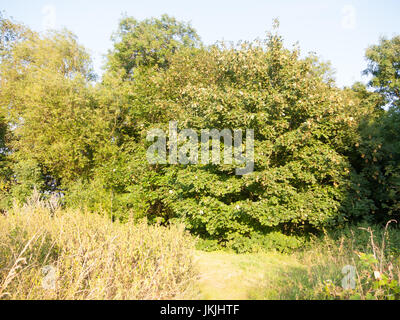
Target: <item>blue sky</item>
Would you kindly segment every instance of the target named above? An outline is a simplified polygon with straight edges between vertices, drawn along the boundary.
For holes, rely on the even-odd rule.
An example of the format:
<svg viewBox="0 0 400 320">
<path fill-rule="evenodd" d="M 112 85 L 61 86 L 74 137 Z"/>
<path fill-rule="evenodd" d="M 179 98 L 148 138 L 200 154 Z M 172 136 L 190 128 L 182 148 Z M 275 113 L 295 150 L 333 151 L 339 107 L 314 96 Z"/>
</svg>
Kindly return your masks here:
<svg viewBox="0 0 400 320">
<path fill-rule="evenodd" d="M 141 0 L 66 0 L 62 1 L 52 0 L 0 0 L 0 10 L 4 10 L 6 14 L 38 31 L 42 31 L 50 27 L 60 28 L 65 27 L 77 35 L 81 44 L 85 46 L 92 55 L 96 71 L 100 73 L 104 54 L 112 47 L 111 34 L 116 30 L 120 17 L 125 13 L 138 19 L 161 16 L 164 12 L 181 20 L 190 21 L 206 44 L 211 44 L 219 40 L 233 41 L 248 40 L 265 37 L 266 31 L 270 30 L 273 18 L 280 18 L 280 33 L 284 37 L 286 46 L 289 47 L 298 41 L 303 54 L 314 52 L 324 60 L 330 60 L 336 72 L 338 86 L 350 85 L 356 81 L 365 81 L 361 74 L 366 65 L 364 57 L 365 50 L 369 45 L 377 43 L 381 36 L 391 37 L 400 33 L 400 1 L 396 0 L 374 1 L 358 0 L 311 0 L 305 1 L 285 0 L 276 1 L 263 0 L 229 1 L 221 0 L 183 1 Z"/>
</svg>

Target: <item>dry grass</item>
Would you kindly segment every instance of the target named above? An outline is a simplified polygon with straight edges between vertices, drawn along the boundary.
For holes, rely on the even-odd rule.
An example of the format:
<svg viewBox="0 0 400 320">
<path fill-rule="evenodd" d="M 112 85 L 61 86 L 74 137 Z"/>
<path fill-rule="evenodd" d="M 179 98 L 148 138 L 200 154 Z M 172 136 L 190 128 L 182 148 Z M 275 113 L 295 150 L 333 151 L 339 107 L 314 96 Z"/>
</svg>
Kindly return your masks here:
<svg viewBox="0 0 400 320">
<path fill-rule="evenodd" d="M 294 257 L 276 252 L 265 252 L 241 254 L 220 251 L 216 252 L 207 252 L 197 251 L 196 255 L 201 273 L 199 284 L 202 299 L 211 300 L 227 300 L 267 299 L 271 297 L 264 297 L 264 290 L 260 297 L 255 294 L 259 288 L 264 289 L 264 285 L 267 280 L 271 283 L 277 282 L 281 272 L 287 266 L 298 266 L 299 262 Z"/>
<path fill-rule="evenodd" d="M 194 297 L 196 273 L 193 263 L 193 241 L 180 225 L 167 228 L 156 226 L 149 226 L 145 223 L 135 224 L 131 222 L 123 224 L 112 222 L 103 216 L 76 211 L 61 210 L 51 201 L 43 201 L 33 198 L 29 204 L 22 207 L 17 206 L 5 216 L 0 216 L 0 299 L 177 299 Z"/>
</svg>

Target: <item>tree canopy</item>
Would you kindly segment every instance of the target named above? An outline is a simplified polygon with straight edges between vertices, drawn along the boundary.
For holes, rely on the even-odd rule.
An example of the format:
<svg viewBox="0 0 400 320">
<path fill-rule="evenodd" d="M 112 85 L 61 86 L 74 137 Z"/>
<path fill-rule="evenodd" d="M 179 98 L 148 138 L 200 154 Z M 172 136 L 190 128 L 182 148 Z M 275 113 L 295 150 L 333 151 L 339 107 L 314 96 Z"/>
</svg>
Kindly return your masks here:
<svg viewBox="0 0 400 320">
<path fill-rule="evenodd" d="M 275 29 L 265 40 L 228 45 L 222 42 L 211 46 L 203 45 L 194 29 L 188 24 L 165 15 L 158 19 L 154 18 L 141 21 L 124 16 L 114 37 L 114 48 L 108 53 L 105 73 L 97 82 L 91 66 L 90 56 L 71 33 L 65 30 L 40 35 L 1 17 L 0 51 L 1 57 L 0 73 L 2 206 L 6 207 L 15 199 L 24 200 L 35 187 L 44 193 L 61 192 L 66 206 L 83 207 L 93 211 L 104 208 L 115 219 L 123 220 L 129 215 L 161 223 L 183 221 L 189 230 L 203 237 L 225 242 L 279 230 L 297 232 L 335 227 L 354 220 L 373 219 L 383 220 L 389 214 L 398 214 L 399 193 L 398 111 L 387 112 L 382 108 L 386 102 L 399 107 L 399 38 L 385 40 L 367 50 L 369 65 L 366 71 L 372 75 L 370 85 L 376 93 L 359 83 L 350 88 L 341 89 L 335 85 L 330 67 L 312 55 L 301 57 L 299 48 L 286 49 L 283 40 Z M 235 165 L 219 164 L 150 164 L 146 157 L 148 130 L 155 128 L 168 130 L 169 121 L 176 121 L 179 129 L 191 128 L 200 134 L 201 129 L 253 129 L 255 142 L 254 155 L 254 173 L 242 176 L 235 175 Z"/>
</svg>

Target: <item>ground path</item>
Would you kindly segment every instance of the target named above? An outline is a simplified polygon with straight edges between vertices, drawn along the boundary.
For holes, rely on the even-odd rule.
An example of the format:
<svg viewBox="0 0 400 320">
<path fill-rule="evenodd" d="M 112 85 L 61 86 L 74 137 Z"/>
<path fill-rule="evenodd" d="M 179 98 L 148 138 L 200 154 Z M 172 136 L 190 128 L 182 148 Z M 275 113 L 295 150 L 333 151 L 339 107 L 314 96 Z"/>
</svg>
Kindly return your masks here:
<svg viewBox="0 0 400 320">
<path fill-rule="evenodd" d="M 291 273 L 296 270 L 303 271 L 305 270 L 297 261 L 294 257 L 277 253 L 267 253 L 238 255 L 233 253 L 223 252 L 209 252 L 196 251 L 196 262 L 200 271 L 200 276 L 199 283 L 202 299 L 219 300 L 230 300 L 279 298 L 280 286 Z"/>
</svg>

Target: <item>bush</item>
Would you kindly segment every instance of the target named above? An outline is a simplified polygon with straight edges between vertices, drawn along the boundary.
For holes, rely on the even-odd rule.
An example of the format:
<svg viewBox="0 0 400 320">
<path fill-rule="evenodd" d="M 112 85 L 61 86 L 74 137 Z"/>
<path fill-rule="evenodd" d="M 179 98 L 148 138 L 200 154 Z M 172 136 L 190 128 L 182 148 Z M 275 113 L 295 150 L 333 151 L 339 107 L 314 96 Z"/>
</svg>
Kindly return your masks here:
<svg viewBox="0 0 400 320">
<path fill-rule="evenodd" d="M 196 249 L 208 252 L 220 250 L 224 250 L 233 251 L 238 254 L 274 251 L 282 253 L 292 253 L 306 243 L 306 238 L 292 235 L 286 235 L 278 231 L 274 231 L 266 234 L 261 234 L 253 233 L 250 237 L 246 237 L 236 234 L 230 234 L 228 240 L 222 242 L 215 239 L 198 239 L 196 243 Z"/>
<path fill-rule="evenodd" d="M 223 249 L 219 243 L 218 244 L 218 240 L 206 239 L 197 239 L 196 244 L 196 248 L 197 250 L 201 250 L 206 252 L 210 252 L 219 250 Z"/>
</svg>

